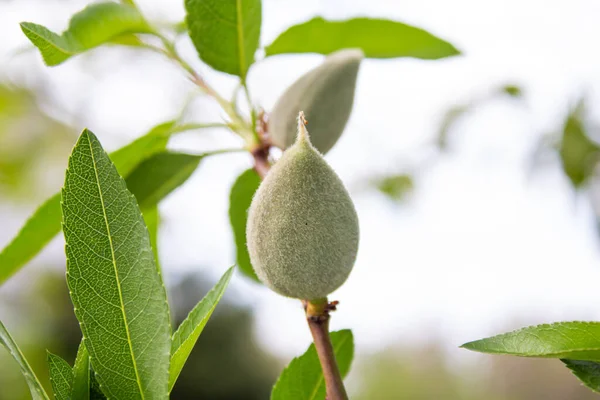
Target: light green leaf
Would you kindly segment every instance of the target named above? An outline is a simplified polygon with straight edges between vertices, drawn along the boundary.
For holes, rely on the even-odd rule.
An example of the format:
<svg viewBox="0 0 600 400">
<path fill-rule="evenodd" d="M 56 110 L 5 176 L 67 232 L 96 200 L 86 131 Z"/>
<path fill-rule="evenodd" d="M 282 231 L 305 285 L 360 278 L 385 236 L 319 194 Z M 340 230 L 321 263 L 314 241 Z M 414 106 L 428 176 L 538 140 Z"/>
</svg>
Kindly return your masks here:
<svg viewBox="0 0 600 400">
<path fill-rule="evenodd" d="M 26 222 L 17 235 L 0 253 L 0 284 L 3 283 L 43 249 L 47 244 L 60 230 L 60 221 L 61 217 L 60 208 L 60 194 L 57 193 L 42 204 Z"/>
<path fill-rule="evenodd" d="M 166 399 L 168 394 L 168 377 L 170 340 L 169 333 L 169 320 L 165 289 L 156 268 L 147 229 L 134 197 L 127 189 L 124 181 L 93 133 L 85 129 L 72 152 L 62 193 L 63 229 L 66 243 L 67 265 L 67 280 L 76 316 L 80 323 L 92 364 L 106 397 L 134 399 Z"/>
<path fill-rule="evenodd" d="M 262 11 L 261 0 L 185 0 L 185 5 L 187 12 L 186 21 L 191 39 L 196 48 L 201 59 L 216 70 L 239 76 L 244 81 L 248 70 L 254 61 L 254 55 L 258 47 L 261 27 Z"/>
<path fill-rule="evenodd" d="M 72 372 L 73 376 L 73 382 L 71 394 L 71 398 L 75 400 L 89 400 L 90 396 L 90 370 L 89 355 L 83 341 L 82 341 L 79 346 Z"/>
<path fill-rule="evenodd" d="M 74 15 L 70 21 L 68 29 L 60 35 L 55 33 L 40 25 L 28 22 L 21 22 L 21 29 L 33 44 L 39 49 L 45 63 L 49 66 L 59 65 L 71 57 L 91 49 L 100 45 L 117 41 L 123 36 L 129 37 L 133 33 L 149 33 L 153 31 L 138 10 L 131 5 L 111 2 L 103 2 L 90 5 Z"/>
<path fill-rule="evenodd" d="M 593 391 L 599 393 L 600 393 L 600 363 L 591 361 L 584 361 L 576 360 L 562 359 L 563 362 L 582 383 Z"/>
<path fill-rule="evenodd" d="M 266 56 L 290 53 L 311 53 L 328 54 L 346 48 L 360 48 L 367 58 L 386 58 L 409 57 L 424 59 L 437 59 L 461 54 L 458 50 L 451 44 L 419 28 L 395 21 L 380 19 L 358 18 L 342 21 L 328 21 L 320 17 L 316 17 L 306 22 L 291 27 L 280 35 L 273 43 L 266 47 Z"/>
<path fill-rule="evenodd" d="M 158 153 L 139 164 L 126 179 L 127 185 L 130 191 L 134 193 L 139 204 L 140 208 L 144 209 L 153 206 L 186 181 L 197 168 L 203 156 L 169 152 Z"/>
<path fill-rule="evenodd" d="M 50 400 L 32 369 L 19 348 L 1 321 L 0 322 L 0 342 L 8 351 L 19 366 L 29 388 L 33 400 Z"/>
<path fill-rule="evenodd" d="M 313 343 L 302 356 L 293 359 L 289 365 L 284 370 L 276 383 L 271 394 L 271 400 L 321 400 L 326 398 L 325 385 L 321 366 Z M 335 332 L 331 332 L 330 335 L 337 363 L 342 377 L 345 377 L 349 371 L 353 356 L 354 351 L 353 336 L 351 330 L 342 330 Z"/>
<path fill-rule="evenodd" d="M 225 273 L 219 281 L 195 307 L 190 312 L 187 317 L 172 336 L 170 373 L 169 382 L 169 392 L 172 389 L 179 375 L 197 340 L 225 291 L 235 268 L 232 267 Z"/>
<path fill-rule="evenodd" d="M 414 188 L 414 183 L 412 177 L 407 174 L 397 174 L 378 178 L 373 181 L 374 186 L 382 193 L 392 200 L 398 202 L 403 201 L 406 197 Z"/>
<path fill-rule="evenodd" d="M 0 253 L 0 285 L 15 273 L 26 263 L 39 253 L 53 237 L 59 233 L 61 228 L 60 193 L 57 193 L 40 206 L 28 220 L 17 235 Z M 111 154 L 111 158 L 122 176 L 127 176 L 140 162 L 154 154 L 165 149 L 171 134 L 178 132 L 174 121 L 169 121 L 153 128 L 150 132 Z"/>
<path fill-rule="evenodd" d="M 73 381 L 73 372 L 70 365 L 62 358 L 47 351 L 47 363 L 48 361 L 50 379 L 55 399 L 58 400 L 70 400 L 71 396 Z"/>
<path fill-rule="evenodd" d="M 242 272 L 247 276 L 258 282 L 258 279 L 251 264 L 246 243 L 246 230 L 248 211 L 253 197 L 261 182 L 260 178 L 254 169 L 248 169 L 237 178 L 231 189 L 230 198 L 229 217 L 233 232 L 236 246 L 236 262 Z"/>
<path fill-rule="evenodd" d="M 488 338 L 467 343 L 461 346 L 469 350 L 492 354 L 505 354 L 526 357 L 553 358 L 564 358 L 591 361 L 600 361 L 600 322 L 562 322 L 533 326 Z"/>
</svg>

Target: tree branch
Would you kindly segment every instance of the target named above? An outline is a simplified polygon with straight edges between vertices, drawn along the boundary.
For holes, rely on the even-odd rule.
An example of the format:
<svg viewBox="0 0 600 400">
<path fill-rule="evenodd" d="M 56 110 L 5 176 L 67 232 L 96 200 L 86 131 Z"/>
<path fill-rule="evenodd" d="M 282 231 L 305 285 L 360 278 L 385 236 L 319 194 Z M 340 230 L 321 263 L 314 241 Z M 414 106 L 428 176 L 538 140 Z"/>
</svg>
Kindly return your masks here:
<svg viewBox="0 0 600 400">
<path fill-rule="evenodd" d="M 328 303 L 326 298 L 321 301 L 315 302 L 303 301 L 306 314 L 306 318 L 311 332 L 322 369 L 326 387 L 326 400 L 348 400 L 348 396 L 346 392 L 340 372 L 338 367 L 329 333 L 329 328 L 330 312 L 335 310 L 338 303 L 337 301 Z"/>
</svg>

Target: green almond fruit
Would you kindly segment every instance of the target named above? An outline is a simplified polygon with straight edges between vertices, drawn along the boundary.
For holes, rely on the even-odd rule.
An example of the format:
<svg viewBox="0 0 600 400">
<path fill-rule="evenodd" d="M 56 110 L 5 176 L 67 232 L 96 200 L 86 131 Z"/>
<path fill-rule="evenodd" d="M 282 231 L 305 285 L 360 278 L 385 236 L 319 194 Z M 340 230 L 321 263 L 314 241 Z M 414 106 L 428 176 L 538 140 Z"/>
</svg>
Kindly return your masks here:
<svg viewBox="0 0 600 400">
<path fill-rule="evenodd" d="M 340 179 L 311 143 L 302 118 L 300 118 L 296 143 L 283 153 L 282 157 L 271 169 L 255 194 L 249 210 L 247 229 L 247 243 L 251 262 L 259 279 L 274 291 L 288 297 L 310 300 L 324 298 L 343 284 L 352 270 L 358 249 L 359 235 L 358 219 L 352 200 Z"/>
<path fill-rule="evenodd" d="M 296 118 L 299 111 L 303 110 L 311 128 L 311 140 L 313 145 L 323 154 L 327 153 L 335 144 L 342 134 L 352 111 L 357 76 L 361 62 L 364 57 L 363 51 L 356 49 L 346 49 L 330 54 L 322 64 L 301 77 L 284 92 L 278 100 L 269 116 L 269 134 L 273 144 L 282 149 L 286 149 L 294 144 L 296 137 Z"/>
</svg>

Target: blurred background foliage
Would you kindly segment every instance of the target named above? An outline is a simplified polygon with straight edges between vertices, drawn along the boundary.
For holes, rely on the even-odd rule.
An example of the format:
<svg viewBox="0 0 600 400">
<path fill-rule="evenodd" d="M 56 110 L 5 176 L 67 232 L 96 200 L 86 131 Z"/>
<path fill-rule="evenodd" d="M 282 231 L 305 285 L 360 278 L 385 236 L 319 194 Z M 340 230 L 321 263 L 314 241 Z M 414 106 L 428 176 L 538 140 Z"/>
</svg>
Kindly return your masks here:
<svg viewBox="0 0 600 400">
<path fill-rule="evenodd" d="M 383 350 L 358 356 L 353 365 L 348 385 L 353 399 L 532 400 L 584 400 L 598 397 L 580 385 L 558 361 L 479 356 L 474 364 L 457 365 L 450 362 L 441 340 L 431 340 L 426 346 L 414 348 L 399 343 Z M 48 115 L 45 105 L 50 95 L 42 86 L 25 87 L 0 81 L 0 228 L 12 209 L 23 204 L 37 204 L 60 184 L 67 157 L 79 130 Z M 255 317 L 251 308 L 236 302 L 234 293 L 228 291 L 201 336 L 173 392 L 174 399 L 248 400 L 268 398 L 273 384 L 286 362 L 259 345 L 255 337 Z M 0 291 L 0 314 L 45 386 L 49 387 L 46 359 L 46 348 L 72 362 L 80 340 L 80 332 L 74 317 L 63 274 L 64 266 L 48 263 L 39 266 L 31 273 L 18 277 Z M 574 191 L 590 198 L 597 217 L 600 222 L 600 133 L 583 96 L 566 111 L 559 126 L 544 136 L 530 156 L 531 165 L 540 169 L 549 162 L 559 162 Z M 445 153 L 453 151 L 453 142 L 465 118 L 497 101 L 508 98 L 517 107 L 525 108 L 526 93 L 517 85 L 510 83 L 450 106 L 443 114 L 436 139 L 422 145 L 430 150 L 426 159 L 387 174 L 367 178 L 365 187 L 378 193 L 401 206 L 420 185 L 416 172 L 427 168 Z M 175 277 L 168 288 L 175 326 L 216 281 L 213 276 L 198 273 Z M 5 351 L 0 350 L 0 400 L 17 400 L 29 398 L 27 387 L 17 367 Z"/>
<path fill-rule="evenodd" d="M 410 348 L 399 345 L 371 354 L 359 356 L 353 363 L 350 388 L 354 399 L 453 399 L 470 400 L 591 399 L 597 396 L 586 389 L 556 360 L 517 359 L 508 357 L 482 357 L 477 365 L 451 366 L 440 342 L 432 341 L 426 347 Z M 173 392 L 173 399 L 243 400 L 266 399 L 277 376 L 286 363 L 258 345 L 254 337 L 252 309 L 234 302 L 235 293 L 228 292 L 201 336 Z M 56 167 L 58 176 L 76 134 L 74 129 L 49 117 L 41 108 L 34 91 L 5 84 L 0 86 L 0 203 L 12 203 L 27 199 L 39 199 L 44 183 L 44 171 Z M 0 292 L 0 311 L 43 383 L 49 387 L 46 358 L 46 348 L 68 360 L 74 359 L 80 339 L 80 332 L 74 317 L 64 278 L 59 265 L 47 265 L 40 269 L 45 271 Z M 600 147 L 588 132 L 584 100 L 565 114 L 564 125 L 548 136 L 538 151 L 558 153 L 565 173 L 575 189 L 583 189 L 598 176 L 594 168 L 599 159 Z M 197 273 L 177 277 L 169 289 L 174 325 L 178 325 L 193 306 L 214 285 L 213 278 Z M 464 104 L 449 109 L 441 125 L 437 142 L 430 145 L 440 151 L 450 151 L 455 122 L 465 113 L 473 112 L 499 96 L 521 97 L 521 91 L 517 86 L 508 85 Z M 29 398 L 28 390 L 18 369 L 6 352 L 0 351 L 0 400 L 16 400 Z M 403 201 L 417 183 L 410 174 L 400 173 L 395 175 L 372 177 L 371 186 L 395 202 Z"/>
</svg>

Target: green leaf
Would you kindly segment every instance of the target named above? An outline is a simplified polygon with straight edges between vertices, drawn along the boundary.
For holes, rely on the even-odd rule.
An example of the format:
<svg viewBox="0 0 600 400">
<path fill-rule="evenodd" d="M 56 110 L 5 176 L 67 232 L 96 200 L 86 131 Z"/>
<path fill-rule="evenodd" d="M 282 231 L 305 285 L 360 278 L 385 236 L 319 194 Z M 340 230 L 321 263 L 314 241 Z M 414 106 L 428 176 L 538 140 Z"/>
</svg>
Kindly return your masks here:
<svg viewBox="0 0 600 400">
<path fill-rule="evenodd" d="M 107 398 L 102 391 L 98 382 L 96 378 L 96 375 L 93 369 L 90 364 L 90 400 L 106 400 Z"/>
<path fill-rule="evenodd" d="M 593 171 L 594 166 L 600 157 L 600 146 L 589 138 L 584 122 L 585 110 L 584 100 L 582 99 L 576 107 L 569 113 L 564 124 L 563 132 L 559 152 L 564 172 L 570 180 L 572 184 L 576 188 L 582 186 Z"/>
<path fill-rule="evenodd" d="M 0 342 L 8 351 L 19 366 L 31 393 L 33 400 L 50 400 L 32 369 L 19 348 L 1 321 L 0 322 Z"/>
<path fill-rule="evenodd" d="M 42 204 L 26 222 L 17 235 L 0 253 L 0 284 L 3 283 L 43 249 L 47 244 L 60 230 L 60 221 L 61 217 L 60 208 L 60 193 L 57 193 Z"/>
<path fill-rule="evenodd" d="M 200 335 L 227 287 L 235 268 L 232 267 L 225 273 L 219 281 L 195 307 L 190 312 L 187 317 L 172 336 L 170 373 L 169 382 L 169 392 L 172 389 L 179 375 L 197 340 Z"/>
<path fill-rule="evenodd" d="M 262 11 L 261 0 L 185 0 L 185 5 L 187 12 L 186 21 L 191 39 L 201 59 L 216 70 L 239 76 L 244 81 L 248 70 L 254 61 L 254 55 L 258 47 L 261 27 Z"/>
<path fill-rule="evenodd" d="M 398 22 L 383 19 L 358 18 L 342 21 L 328 21 L 320 17 L 316 17 L 306 22 L 291 27 L 280 35 L 273 43 L 266 47 L 266 56 L 290 53 L 311 53 L 328 54 L 346 48 L 360 48 L 367 58 L 386 58 L 409 57 L 432 60 L 461 54 L 458 50 L 451 44 L 419 28 Z"/>
<path fill-rule="evenodd" d="M 414 189 L 414 183 L 412 177 L 406 174 L 400 174 L 383 177 L 375 180 L 374 184 L 377 189 L 393 201 L 400 202 L 405 199 L 407 195 Z"/>
<path fill-rule="evenodd" d="M 203 156 L 169 152 L 163 152 L 154 155 L 141 163 L 126 179 L 128 189 L 135 194 L 140 208 L 144 209 L 154 206 L 167 195 L 186 181 L 197 168 Z"/>
<path fill-rule="evenodd" d="M 104 2 L 90 5 L 74 15 L 70 21 L 68 29 L 59 35 L 40 25 L 28 22 L 21 22 L 21 30 L 39 50 L 46 65 L 51 66 L 59 65 L 71 57 L 84 52 L 100 45 L 118 41 L 123 36 L 129 36 L 133 33 L 152 33 L 152 29 L 136 8 L 130 5 L 111 2 Z"/>
<path fill-rule="evenodd" d="M 258 279 L 251 264 L 246 242 L 246 230 L 248 211 L 253 197 L 261 182 L 260 178 L 254 169 L 248 169 L 238 177 L 231 188 L 230 197 L 229 217 L 233 232 L 236 246 L 236 262 L 243 274 L 253 279 L 258 282 Z"/>
<path fill-rule="evenodd" d="M 275 385 L 271 394 L 271 400 L 320 400 L 324 399 L 326 394 L 324 381 L 321 366 L 313 343 L 307 350 L 302 356 L 293 359 L 286 369 L 282 373 Z M 335 332 L 331 332 L 330 335 L 337 363 L 342 377 L 345 377 L 349 371 L 353 356 L 354 351 L 353 336 L 351 330 L 342 330 Z"/>
<path fill-rule="evenodd" d="M 600 322 L 561 322 L 528 327 L 508 333 L 464 344 L 461 347 L 474 351 L 493 354 L 505 354 L 526 357 L 553 358 L 564 358 L 591 361 L 600 361 Z"/>
<path fill-rule="evenodd" d="M 66 243 L 67 265 L 67 280 L 76 316 L 80 323 L 91 362 L 103 391 L 108 397 L 134 399 L 166 399 L 168 394 L 168 377 L 170 340 L 169 333 L 170 328 L 165 289 L 156 268 L 147 229 L 134 197 L 127 189 L 124 181 L 93 133 L 84 129 L 71 155 L 62 193 L 63 229 Z"/>
<path fill-rule="evenodd" d="M 59 233 L 61 228 L 60 193 L 57 193 L 40 206 L 28 220 L 17 235 L 0 253 L 0 285 L 3 283 L 43 249 L 50 240 Z M 169 121 L 155 127 L 145 135 L 139 138 L 122 148 L 112 153 L 111 158 L 122 176 L 127 176 L 143 160 L 160 151 L 164 150 L 171 135 L 177 131 L 174 121 Z"/>
<path fill-rule="evenodd" d="M 600 363 L 591 361 L 584 361 L 576 360 L 563 359 L 561 360 L 583 384 L 595 392 L 600 393 Z"/>
<path fill-rule="evenodd" d="M 48 361 L 50 379 L 55 399 L 58 400 L 70 400 L 71 396 L 73 381 L 73 372 L 70 365 L 62 358 L 47 351 L 47 363 Z"/>
<path fill-rule="evenodd" d="M 79 346 L 72 372 L 73 376 L 73 382 L 71 394 L 71 398 L 75 400 L 89 400 L 90 396 L 90 370 L 89 355 L 83 341 L 82 341 Z"/>
</svg>

